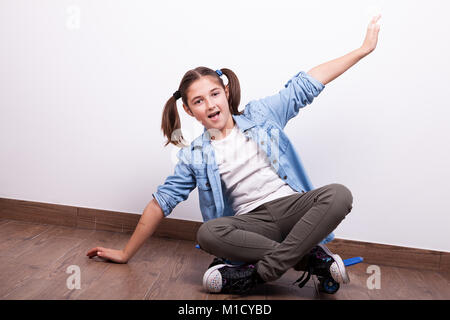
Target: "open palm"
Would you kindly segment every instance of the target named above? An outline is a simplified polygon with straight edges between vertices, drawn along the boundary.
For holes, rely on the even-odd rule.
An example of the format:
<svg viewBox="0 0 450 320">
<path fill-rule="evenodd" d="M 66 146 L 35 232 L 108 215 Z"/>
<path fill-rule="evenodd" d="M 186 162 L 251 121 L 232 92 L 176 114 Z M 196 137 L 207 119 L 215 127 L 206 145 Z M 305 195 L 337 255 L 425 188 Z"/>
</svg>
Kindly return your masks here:
<svg viewBox="0 0 450 320">
<path fill-rule="evenodd" d="M 376 47 L 378 39 L 378 34 L 380 29 L 380 25 L 376 22 L 381 18 L 381 14 L 378 15 L 373 17 L 368 26 L 365 38 L 363 44 L 360 48 L 367 54 L 372 52 Z"/>
</svg>

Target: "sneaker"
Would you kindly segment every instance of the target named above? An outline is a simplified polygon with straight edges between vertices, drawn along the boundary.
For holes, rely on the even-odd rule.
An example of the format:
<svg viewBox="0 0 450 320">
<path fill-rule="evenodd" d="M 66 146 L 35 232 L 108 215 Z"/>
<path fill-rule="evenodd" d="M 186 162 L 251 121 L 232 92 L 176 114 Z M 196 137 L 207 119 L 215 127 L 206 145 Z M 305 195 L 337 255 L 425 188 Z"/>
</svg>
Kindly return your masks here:
<svg viewBox="0 0 450 320">
<path fill-rule="evenodd" d="M 208 267 L 208 269 L 216 265 L 223 264 L 227 264 L 225 259 L 221 258 L 215 257 L 211 263 Z"/>
<path fill-rule="evenodd" d="M 342 283 L 346 284 L 350 282 L 350 280 L 345 268 L 343 261 L 339 255 L 332 253 L 324 244 L 319 244 L 312 249 L 309 254 L 308 259 L 307 269 L 300 278 L 296 281 L 294 283 L 300 282 L 299 287 L 303 287 L 309 280 L 312 274 L 322 277 L 326 278 L 330 277 L 338 283 Z M 306 279 L 303 279 L 306 273 L 307 275 Z"/>
<path fill-rule="evenodd" d="M 245 294 L 258 284 L 263 282 L 257 273 L 255 266 L 251 264 L 243 265 L 217 264 L 209 268 L 205 273 L 203 279 L 203 286 L 206 291 L 212 293 L 226 293 Z"/>
<path fill-rule="evenodd" d="M 243 265 L 247 263 L 241 262 L 234 262 L 223 258 L 215 257 L 209 266 L 208 269 L 216 265 L 221 264 L 233 265 L 234 266 L 239 265 Z"/>
</svg>

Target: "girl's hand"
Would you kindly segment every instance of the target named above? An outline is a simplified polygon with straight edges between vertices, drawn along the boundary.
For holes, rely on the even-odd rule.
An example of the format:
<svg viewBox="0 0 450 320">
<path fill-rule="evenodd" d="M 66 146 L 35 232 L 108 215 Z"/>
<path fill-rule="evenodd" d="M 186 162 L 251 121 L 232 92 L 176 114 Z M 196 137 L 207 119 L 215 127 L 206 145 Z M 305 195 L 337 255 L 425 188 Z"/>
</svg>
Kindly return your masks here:
<svg viewBox="0 0 450 320">
<path fill-rule="evenodd" d="M 88 258 L 90 259 L 96 256 L 98 256 L 107 260 L 118 263 L 127 263 L 128 260 L 123 250 L 118 250 L 110 249 L 102 247 L 96 247 L 91 249 L 90 249 L 87 254 Z"/>
<path fill-rule="evenodd" d="M 360 49 L 361 49 L 366 55 L 370 53 L 376 48 L 378 37 L 378 33 L 380 29 L 380 25 L 377 24 L 377 21 L 381 18 L 381 14 L 378 15 L 373 17 L 368 26 L 366 36 L 363 44 Z"/>
</svg>

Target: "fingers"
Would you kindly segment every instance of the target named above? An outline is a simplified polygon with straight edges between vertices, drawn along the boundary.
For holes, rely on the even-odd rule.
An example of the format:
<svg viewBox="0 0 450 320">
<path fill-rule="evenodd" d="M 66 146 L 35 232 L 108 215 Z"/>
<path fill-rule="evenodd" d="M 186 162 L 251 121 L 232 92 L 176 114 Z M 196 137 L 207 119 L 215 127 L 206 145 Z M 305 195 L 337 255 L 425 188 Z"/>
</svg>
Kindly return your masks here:
<svg viewBox="0 0 450 320">
<path fill-rule="evenodd" d="M 368 31 L 366 32 L 376 31 L 374 32 L 378 33 L 380 29 L 380 25 L 378 24 L 377 23 L 380 18 L 381 18 L 381 14 L 377 14 L 379 15 L 374 16 L 370 22 L 368 26 Z"/>
<path fill-rule="evenodd" d="M 377 15 L 372 17 L 372 18 L 369 24 L 369 28 L 373 27 L 374 25 L 379 26 L 377 23 L 381 17 L 381 14 L 379 14 Z"/>
<path fill-rule="evenodd" d="M 106 248 L 100 247 L 97 247 L 90 249 L 87 253 L 86 255 L 90 257 L 88 258 L 91 258 L 97 255 L 100 256 L 101 256 L 101 255 L 105 249 Z"/>
<path fill-rule="evenodd" d="M 381 14 L 377 14 L 379 15 L 375 16 L 372 18 L 372 22 L 375 23 L 381 18 Z"/>
<path fill-rule="evenodd" d="M 89 256 L 95 255 L 97 251 L 97 248 L 93 248 L 89 250 L 86 255 Z"/>
</svg>

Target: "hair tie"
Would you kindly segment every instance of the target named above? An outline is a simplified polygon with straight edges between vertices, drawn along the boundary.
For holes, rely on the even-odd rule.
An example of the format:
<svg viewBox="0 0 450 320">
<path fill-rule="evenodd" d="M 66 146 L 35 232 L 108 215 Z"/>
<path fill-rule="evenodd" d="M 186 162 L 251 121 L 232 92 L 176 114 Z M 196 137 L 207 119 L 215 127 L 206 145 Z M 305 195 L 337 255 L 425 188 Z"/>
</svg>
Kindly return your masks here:
<svg viewBox="0 0 450 320">
<path fill-rule="evenodd" d="M 181 98 L 181 95 L 178 89 L 177 92 L 176 90 L 173 94 L 173 98 L 174 96 L 175 100 L 179 100 L 177 99 Z M 219 76 L 219 77 L 223 75 L 222 71 L 219 69 L 215 71 Z"/>
<path fill-rule="evenodd" d="M 181 96 L 180 92 L 179 91 L 178 89 L 177 91 L 173 93 L 173 98 L 174 96 L 175 100 L 179 99 Z"/>
</svg>

